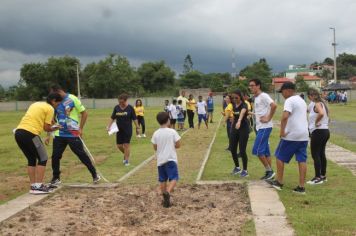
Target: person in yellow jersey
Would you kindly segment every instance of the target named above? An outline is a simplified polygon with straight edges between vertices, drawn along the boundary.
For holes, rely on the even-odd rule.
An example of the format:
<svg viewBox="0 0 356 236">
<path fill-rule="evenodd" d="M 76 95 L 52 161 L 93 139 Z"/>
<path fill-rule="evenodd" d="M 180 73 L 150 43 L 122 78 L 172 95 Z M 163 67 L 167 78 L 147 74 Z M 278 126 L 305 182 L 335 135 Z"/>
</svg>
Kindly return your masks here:
<svg viewBox="0 0 356 236">
<path fill-rule="evenodd" d="M 138 125 L 141 126 L 142 134 L 140 135 L 139 129 L 136 130 L 136 134 L 138 138 L 142 137 L 144 138 L 146 137 L 145 132 L 145 126 L 144 111 L 144 107 L 141 99 L 137 99 L 135 103 L 135 104 L 134 108 L 137 119 Z"/>
<path fill-rule="evenodd" d="M 190 94 L 188 99 L 187 106 L 187 112 L 188 118 L 189 128 L 194 128 L 194 113 L 196 109 L 196 102 L 192 94 Z"/>
<path fill-rule="evenodd" d="M 49 193 L 49 188 L 43 184 L 44 175 L 48 156 L 45 148 L 39 135 L 44 131 L 51 132 L 58 130 L 61 126 L 57 125 L 53 125 L 54 109 L 62 102 L 63 98 L 57 93 L 50 93 L 47 98 L 47 102 L 36 102 L 31 105 L 15 130 L 15 139 L 19 147 L 22 151 L 28 161 L 28 165 L 27 169 L 30 181 L 30 194 L 45 194 Z"/>
<path fill-rule="evenodd" d="M 226 103 L 227 104 L 224 110 L 224 112 L 222 112 L 224 116 L 224 125 L 226 122 L 227 134 L 227 135 L 229 143 L 228 147 L 225 149 L 228 151 L 230 151 L 230 139 L 231 125 L 231 121 L 233 117 L 233 107 L 231 101 L 231 95 L 225 95 L 224 100 Z"/>
</svg>

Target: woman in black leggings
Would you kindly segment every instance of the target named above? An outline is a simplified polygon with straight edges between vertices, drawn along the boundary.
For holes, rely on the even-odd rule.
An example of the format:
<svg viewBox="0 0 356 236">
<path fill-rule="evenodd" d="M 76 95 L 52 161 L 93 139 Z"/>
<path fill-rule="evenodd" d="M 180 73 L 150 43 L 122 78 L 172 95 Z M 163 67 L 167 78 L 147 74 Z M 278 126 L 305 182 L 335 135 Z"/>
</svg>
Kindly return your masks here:
<svg viewBox="0 0 356 236">
<path fill-rule="evenodd" d="M 233 114 L 234 118 L 232 123 L 230 137 L 230 147 L 232 156 L 235 166 L 232 172 L 233 176 L 234 175 L 240 174 L 241 177 L 248 177 L 247 165 L 248 159 L 246 151 L 247 144 L 249 137 L 250 128 L 249 126 L 249 122 L 247 118 L 248 114 L 247 110 L 247 106 L 240 91 L 238 90 L 232 94 Z M 243 164 L 243 169 L 240 168 L 238 158 L 240 154 Z M 237 147 L 239 147 L 239 154 L 237 154 Z"/>
<path fill-rule="evenodd" d="M 328 126 L 329 120 L 329 111 L 327 106 L 316 89 L 312 88 L 308 90 L 308 96 L 311 102 L 308 107 L 309 119 L 309 131 L 311 135 L 311 142 L 310 144 L 312 157 L 314 161 L 315 177 L 306 183 L 313 185 L 317 184 L 321 184 L 327 181 L 326 174 L 327 161 L 325 153 L 326 145 L 330 137 L 330 134 Z"/>
</svg>

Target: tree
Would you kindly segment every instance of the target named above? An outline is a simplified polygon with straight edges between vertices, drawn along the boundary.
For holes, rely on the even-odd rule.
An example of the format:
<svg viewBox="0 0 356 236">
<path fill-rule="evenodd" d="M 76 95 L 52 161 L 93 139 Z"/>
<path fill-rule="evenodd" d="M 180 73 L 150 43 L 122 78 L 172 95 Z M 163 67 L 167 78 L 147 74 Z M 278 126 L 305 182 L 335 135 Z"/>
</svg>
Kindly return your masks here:
<svg viewBox="0 0 356 236">
<path fill-rule="evenodd" d="M 215 76 L 213 77 L 212 78 L 210 82 L 209 89 L 210 87 L 213 92 L 223 92 L 224 90 L 222 79 L 217 76 Z"/>
<path fill-rule="evenodd" d="M 296 91 L 301 92 L 306 92 L 309 88 L 308 84 L 305 81 L 303 76 L 298 75 L 297 77 L 296 75 Z"/>
<path fill-rule="evenodd" d="M 248 87 L 248 81 L 246 80 L 240 80 L 236 79 L 236 81 L 235 79 L 229 87 L 228 87 L 227 91 L 229 92 L 233 92 L 237 90 L 239 90 L 243 93 L 247 93 L 249 92 Z"/>
<path fill-rule="evenodd" d="M 167 66 L 166 65 L 164 61 L 160 61 L 158 62 L 151 62 L 143 63 L 138 69 L 138 75 L 141 83 L 143 87 L 146 92 L 155 92 L 160 91 L 171 88 L 174 86 L 175 78 L 174 80 L 175 72 L 173 71 Z"/>
<path fill-rule="evenodd" d="M 328 57 L 324 59 L 323 64 L 329 65 L 333 65 L 334 64 L 334 60 Z"/>
<path fill-rule="evenodd" d="M 192 71 L 193 69 L 193 64 L 192 59 L 189 53 L 185 58 L 184 60 L 183 69 L 183 73 L 186 74 Z"/>
<path fill-rule="evenodd" d="M 1 84 L 0 87 L 0 101 L 5 99 L 5 94 L 6 96 L 5 90 Z"/>
<path fill-rule="evenodd" d="M 343 80 L 347 80 L 351 77 L 356 75 L 356 55 L 343 53 L 337 57 L 337 75 L 338 79 Z"/>
<path fill-rule="evenodd" d="M 191 89 L 200 88 L 201 86 L 203 74 L 201 72 L 193 70 L 183 75 L 181 75 L 180 84 L 183 88 L 193 88 Z"/>
<path fill-rule="evenodd" d="M 260 79 L 262 82 L 262 89 L 267 91 L 270 87 L 272 80 L 272 70 L 269 66 L 265 58 L 261 58 L 259 61 L 247 66 L 240 71 L 240 76 L 244 76 L 248 78 L 249 79 Z"/>
</svg>

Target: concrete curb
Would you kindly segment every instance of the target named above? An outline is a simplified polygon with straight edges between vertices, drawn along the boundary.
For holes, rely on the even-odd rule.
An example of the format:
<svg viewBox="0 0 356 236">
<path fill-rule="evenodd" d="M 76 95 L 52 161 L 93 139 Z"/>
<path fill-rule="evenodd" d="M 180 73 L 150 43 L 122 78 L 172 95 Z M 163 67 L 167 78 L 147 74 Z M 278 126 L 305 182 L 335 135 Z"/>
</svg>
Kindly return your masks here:
<svg viewBox="0 0 356 236">
<path fill-rule="evenodd" d="M 326 148 L 326 155 L 327 159 L 335 163 L 340 166 L 344 167 L 351 171 L 351 172 L 355 177 L 356 175 L 356 153 L 353 152 L 331 143 L 329 143 Z"/>
</svg>

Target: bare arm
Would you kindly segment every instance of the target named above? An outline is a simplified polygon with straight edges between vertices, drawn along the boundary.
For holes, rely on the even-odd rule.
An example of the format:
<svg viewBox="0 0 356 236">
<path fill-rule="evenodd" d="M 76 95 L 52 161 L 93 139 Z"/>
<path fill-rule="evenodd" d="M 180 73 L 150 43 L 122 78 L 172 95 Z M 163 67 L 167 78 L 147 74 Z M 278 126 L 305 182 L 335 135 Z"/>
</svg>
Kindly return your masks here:
<svg viewBox="0 0 356 236">
<path fill-rule="evenodd" d="M 288 111 L 284 111 L 282 115 L 281 122 L 280 133 L 280 137 L 284 137 L 288 134 L 285 133 L 285 129 L 287 124 L 290 113 Z"/>
<path fill-rule="evenodd" d="M 181 143 L 179 139 L 176 143 L 175 141 L 175 148 L 177 149 L 181 147 Z"/>
<path fill-rule="evenodd" d="M 318 114 L 317 119 L 316 117 L 315 125 L 316 127 L 320 126 L 319 122 L 320 122 L 324 115 L 324 109 L 322 107 L 321 103 L 319 102 L 315 104 L 315 109 Z"/>
<path fill-rule="evenodd" d="M 153 144 L 153 147 L 156 152 L 157 150 L 157 144 Z"/>
<path fill-rule="evenodd" d="M 83 133 L 83 129 L 86 122 L 88 115 L 88 113 L 85 109 L 82 113 L 81 111 L 81 117 L 80 124 L 79 133 L 81 137 Z"/>
<path fill-rule="evenodd" d="M 267 123 L 272 120 L 273 117 L 277 108 L 276 102 L 275 104 L 274 102 L 270 104 L 271 110 L 270 108 L 270 113 L 267 115 L 261 117 L 260 120 L 263 123 Z"/>
<path fill-rule="evenodd" d="M 240 113 L 238 120 L 235 127 L 237 129 L 239 129 L 241 125 L 241 122 L 244 116 L 247 111 L 247 109 L 245 108 L 243 108 Z"/>
</svg>

